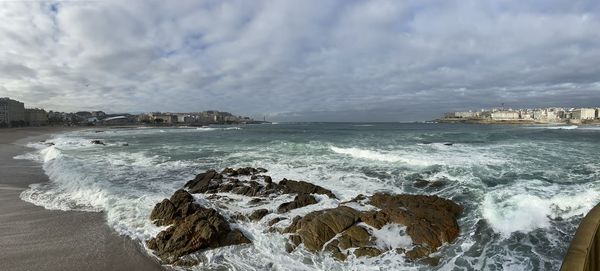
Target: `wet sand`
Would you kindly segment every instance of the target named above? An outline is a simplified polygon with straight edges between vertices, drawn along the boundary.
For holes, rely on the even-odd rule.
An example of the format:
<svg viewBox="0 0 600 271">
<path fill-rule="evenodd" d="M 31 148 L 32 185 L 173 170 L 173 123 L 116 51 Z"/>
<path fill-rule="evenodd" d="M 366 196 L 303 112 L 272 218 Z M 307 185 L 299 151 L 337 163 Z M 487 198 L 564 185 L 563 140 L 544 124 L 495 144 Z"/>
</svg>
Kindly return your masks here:
<svg viewBox="0 0 600 271">
<path fill-rule="evenodd" d="M 165 270 L 156 261 L 145 254 L 140 246 L 128 238 L 117 234 L 105 224 L 104 214 L 98 213 L 47 210 L 24 201 L 19 198 L 20 193 L 33 183 L 47 182 L 48 180 L 39 163 L 26 160 L 16 160 L 12 157 L 28 151 L 24 144 L 45 139 L 51 134 L 71 129 L 62 127 L 46 127 L 42 128 L 0 129 L 0 270 L 7 270 Z"/>
</svg>

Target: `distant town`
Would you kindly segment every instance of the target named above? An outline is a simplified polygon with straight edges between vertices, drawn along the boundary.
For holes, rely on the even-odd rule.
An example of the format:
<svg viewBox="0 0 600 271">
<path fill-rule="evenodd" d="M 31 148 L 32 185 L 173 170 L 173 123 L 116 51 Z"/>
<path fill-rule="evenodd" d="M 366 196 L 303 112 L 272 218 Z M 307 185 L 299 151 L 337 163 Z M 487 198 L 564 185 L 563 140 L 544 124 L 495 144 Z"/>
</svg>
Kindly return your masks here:
<svg viewBox="0 0 600 271">
<path fill-rule="evenodd" d="M 441 118 L 436 121 L 440 122 L 453 123 L 457 122 L 462 123 L 494 123 L 529 124 L 527 123 L 536 124 L 536 123 L 543 124 L 563 123 L 576 124 L 593 124 L 600 123 L 600 108 L 568 108 L 552 107 L 550 108 L 522 109 L 503 108 L 483 109 L 479 111 L 451 112 L 446 114 Z"/>
<path fill-rule="evenodd" d="M 0 98 L 0 128 L 38 126 L 93 126 L 138 125 L 161 126 L 175 126 L 179 125 L 192 126 L 204 126 L 214 124 L 250 124 L 265 123 L 266 121 L 258 121 L 248 117 L 236 116 L 228 112 L 213 111 L 213 110 L 200 112 L 186 113 L 176 113 L 154 112 L 138 114 L 108 114 L 102 111 L 83 111 L 71 113 L 50 111 L 38 108 L 26 108 L 24 103 L 8 98 Z"/>
</svg>

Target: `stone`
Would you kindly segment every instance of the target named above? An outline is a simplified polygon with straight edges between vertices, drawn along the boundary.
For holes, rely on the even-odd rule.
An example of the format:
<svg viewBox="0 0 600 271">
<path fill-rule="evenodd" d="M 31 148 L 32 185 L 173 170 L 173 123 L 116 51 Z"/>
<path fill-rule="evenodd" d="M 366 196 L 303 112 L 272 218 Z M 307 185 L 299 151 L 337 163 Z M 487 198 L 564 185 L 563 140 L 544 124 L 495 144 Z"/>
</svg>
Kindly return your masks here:
<svg viewBox="0 0 600 271">
<path fill-rule="evenodd" d="M 326 195 L 331 198 L 338 198 L 329 190 L 324 188 L 305 181 L 297 181 L 284 179 L 278 183 L 279 185 L 284 187 L 285 191 L 288 193 L 320 194 Z"/>
<path fill-rule="evenodd" d="M 260 220 L 265 216 L 268 214 L 269 214 L 269 210 L 265 209 L 259 209 L 252 212 L 252 213 L 249 217 L 250 220 L 256 221 Z"/>
<path fill-rule="evenodd" d="M 335 236 L 347 229 L 354 224 L 359 221 L 359 212 L 356 210 L 345 206 L 341 206 L 336 208 L 312 212 L 303 217 L 296 217 L 290 226 L 285 229 L 284 232 L 297 234 L 301 239 L 307 250 L 314 251 L 320 251 L 323 245 Z"/>
<path fill-rule="evenodd" d="M 374 257 L 378 256 L 383 252 L 377 248 L 373 247 L 360 247 L 354 251 L 354 255 L 357 257 Z"/>
<path fill-rule="evenodd" d="M 277 210 L 278 213 L 285 213 L 293 209 L 295 209 L 299 208 L 318 203 L 314 196 L 307 194 L 298 194 L 294 199 L 292 202 L 287 202 L 280 205 Z"/>
<path fill-rule="evenodd" d="M 89 142 L 92 144 L 99 145 L 106 145 L 103 141 L 99 140 L 93 140 Z"/>
<path fill-rule="evenodd" d="M 223 216 L 218 213 L 215 209 L 205 208 L 194 202 L 193 197 L 187 192 L 183 190 L 177 190 L 170 199 L 165 199 L 161 203 L 157 204 L 151 214 L 151 219 L 159 221 L 170 221 L 171 226 L 146 242 L 149 249 L 153 250 L 156 255 L 164 262 L 170 264 L 184 263 L 186 261 L 179 261 L 182 256 L 204 249 L 216 248 L 224 246 L 244 244 L 252 242 L 237 229 L 232 229 Z"/>
</svg>

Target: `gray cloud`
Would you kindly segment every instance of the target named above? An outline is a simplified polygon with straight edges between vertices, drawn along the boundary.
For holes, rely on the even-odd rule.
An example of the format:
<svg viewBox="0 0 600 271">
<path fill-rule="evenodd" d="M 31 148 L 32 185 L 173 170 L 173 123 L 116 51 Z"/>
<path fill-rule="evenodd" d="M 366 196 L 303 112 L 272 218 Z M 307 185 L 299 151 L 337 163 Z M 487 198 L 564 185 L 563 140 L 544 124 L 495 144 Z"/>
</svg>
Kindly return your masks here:
<svg viewBox="0 0 600 271">
<path fill-rule="evenodd" d="M 600 104 L 600 6 L 596 1 L 430 1 L 179 1 L 175 3 L 158 1 L 130 1 L 0 2 L 0 96 L 11 96 L 32 105 L 57 110 L 84 110 L 99 109 L 111 112 L 224 110 L 261 118 L 265 115 L 281 120 L 323 120 L 398 121 L 431 119 L 445 111 L 471 109 L 504 104 L 512 106 L 586 106 Z"/>
</svg>

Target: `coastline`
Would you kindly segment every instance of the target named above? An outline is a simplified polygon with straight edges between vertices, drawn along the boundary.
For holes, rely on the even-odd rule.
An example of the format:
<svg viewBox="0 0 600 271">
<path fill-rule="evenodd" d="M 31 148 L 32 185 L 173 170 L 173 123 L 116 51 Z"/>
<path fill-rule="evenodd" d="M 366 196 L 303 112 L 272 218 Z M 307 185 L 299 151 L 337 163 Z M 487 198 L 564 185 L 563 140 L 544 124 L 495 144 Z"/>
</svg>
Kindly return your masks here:
<svg viewBox="0 0 600 271">
<path fill-rule="evenodd" d="M 33 161 L 12 159 L 15 156 L 30 151 L 24 144 L 45 139 L 54 133 L 85 129 L 88 127 L 38 127 L 36 128 L 18 128 L 0 129 L 0 191 L 0 251 L 0 261 L 4 270 L 165 270 L 157 261 L 146 254 L 138 244 L 124 236 L 120 236 L 105 223 L 104 213 L 48 210 L 21 200 L 19 196 L 30 184 L 50 181 L 39 164 Z"/>
<path fill-rule="evenodd" d="M 551 122 L 547 121 L 525 120 L 501 120 L 479 119 L 463 119 L 460 118 L 456 119 L 437 119 L 433 121 L 440 123 L 454 124 L 456 123 L 465 124 L 473 124 L 496 125 L 501 125 L 505 124 L 512 125 L 557 125 L 555 126 L 564 125 L 580 125 L 584 126 L 589 125 L 596 125 L 600 124 L 600 120 L 588 120 L 577 122 L 571 121 Z"/>
</svg>

